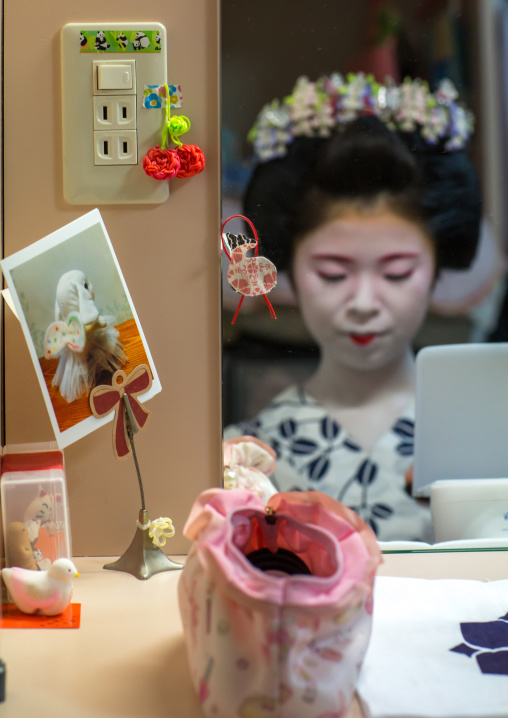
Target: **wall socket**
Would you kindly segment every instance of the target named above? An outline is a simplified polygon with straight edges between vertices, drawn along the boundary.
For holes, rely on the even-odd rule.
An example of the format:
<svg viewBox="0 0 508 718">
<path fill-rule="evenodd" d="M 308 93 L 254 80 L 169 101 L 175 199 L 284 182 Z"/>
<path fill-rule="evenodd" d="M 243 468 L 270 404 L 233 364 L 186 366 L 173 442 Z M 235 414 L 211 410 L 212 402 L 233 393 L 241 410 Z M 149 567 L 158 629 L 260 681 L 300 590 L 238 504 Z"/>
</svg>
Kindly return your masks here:
<svg viewBox="0 0 508 718">
<path fill-rule="evenodd" d="M 94 130 L 137 130 L 136 111 L 136 95 L 127 95 L 125 96 L 93 96 Z"/>
<path fill-rule="evenodd" d="M 94 165 L 133 165 L 137 164 L 137 134 L 135 130 L 111 130 L 107 131 L 94 131 Z"/>
</svg>

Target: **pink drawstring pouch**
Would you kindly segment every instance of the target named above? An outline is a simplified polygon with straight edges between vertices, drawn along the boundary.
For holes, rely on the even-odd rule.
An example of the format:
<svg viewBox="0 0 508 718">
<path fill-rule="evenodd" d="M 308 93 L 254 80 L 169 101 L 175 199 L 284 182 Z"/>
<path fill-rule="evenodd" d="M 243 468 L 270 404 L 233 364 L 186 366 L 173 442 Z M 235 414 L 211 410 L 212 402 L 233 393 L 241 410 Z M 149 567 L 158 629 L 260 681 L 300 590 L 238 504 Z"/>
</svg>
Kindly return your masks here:
<svg viewBox="0 0 508 718">
<path fill-rule="evenodd" d="M 192 508 L 183 533 L 194 542 L 179 580 L 178 595 L 191 674 L 205 716 L 213 718 L 338 718 L 346 714 L 371 633 L 373 582 L 381 557 L 373 531 L 353 512 L 332 498 L 318 492 L 277 492 L 266 504 L 251 491 L 214 489 L 202 492 Z"/>
</svg>

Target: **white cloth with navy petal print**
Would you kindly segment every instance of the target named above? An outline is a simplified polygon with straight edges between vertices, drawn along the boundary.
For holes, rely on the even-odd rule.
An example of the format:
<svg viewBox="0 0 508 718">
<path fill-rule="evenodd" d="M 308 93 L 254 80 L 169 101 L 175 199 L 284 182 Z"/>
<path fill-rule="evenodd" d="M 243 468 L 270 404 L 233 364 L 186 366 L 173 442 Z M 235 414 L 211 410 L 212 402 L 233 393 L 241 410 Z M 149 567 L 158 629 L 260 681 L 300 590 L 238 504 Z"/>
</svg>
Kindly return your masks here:
<svg viewBox="0 0 508 718">
<path fill-rule="evenodd" d="M 376 577 L 374 596 L 373 629 L 369 646 L 360 675 L 357 688 L 366 718 L 508 718 L 508 580 L 488 582 L 452 579 L 434 580 L 388 577 Z"/>
<path fill-rule="evenodd" d="M 433 534 L 429 508 L 420 505 L 408 495 L 405 489 L 405 473 L 413 462 L 414 424 L 414 405 L 408 407 L 391 428 L 376 444 L 371 452 L 364 451 L 312 396 L 308 395 L 300 386 L 293 385 L 278 395 L 255 418 L 227 428 L 223 438 L 228 439 L 248 434 L 256 437 L 273 447 L 277 454 L 277 469 L 270 478 L 279 491 L 318 490 L 331 496 L 357 512 L 372 528 L 380 541 L 405 540 L 433 542 Z"/>
</svg>

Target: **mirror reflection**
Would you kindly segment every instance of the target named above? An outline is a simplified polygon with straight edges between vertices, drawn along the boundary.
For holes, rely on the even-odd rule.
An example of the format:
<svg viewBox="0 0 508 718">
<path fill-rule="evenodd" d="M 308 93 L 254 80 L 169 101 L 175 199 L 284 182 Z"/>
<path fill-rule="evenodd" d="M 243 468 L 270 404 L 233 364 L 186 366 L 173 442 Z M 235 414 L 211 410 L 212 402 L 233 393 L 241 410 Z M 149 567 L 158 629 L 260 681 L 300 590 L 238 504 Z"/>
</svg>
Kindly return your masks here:
<svg viewBox="0 0 508 718">
<path fill-rule="evenodd" d="M 226 440 L 248 434 L 275 450 L 278 460 L 271 480 L 278 490 L 321 490 L 356 510 L 382 540 L 433 541 L 429 503 L 411 497 L 414 424 L 415 352 L 430 344 L 502 340 L 503 281 L 499 269 L 502 252 L 498 225 L 485 209 L 489 204 L 478 121 L 482 114 L 475 63 L 481 62 L 477 25 L 478 4 L 453 2 L 398 2 L 375 0 L 356 3 L 354 12 L 329 3 L 305 4 L 259 3 L 246 14 L 242 3 L 223 1 L 223 124 L 224 138 L 223 217 L 245 213 L 259 233 L 259 255 L 276 263 L 279 283 L 269 295 L 278 317 L 274 322 L 261 298 L 246 298 L 235 324 L 231 323 L 240 296 L 224 283 L 224 416 Z M 476 134 L 469 116 L 469 107 L 476 117 Z M 238 222 L 236 232 L 249 230 Z"/>
</svg>

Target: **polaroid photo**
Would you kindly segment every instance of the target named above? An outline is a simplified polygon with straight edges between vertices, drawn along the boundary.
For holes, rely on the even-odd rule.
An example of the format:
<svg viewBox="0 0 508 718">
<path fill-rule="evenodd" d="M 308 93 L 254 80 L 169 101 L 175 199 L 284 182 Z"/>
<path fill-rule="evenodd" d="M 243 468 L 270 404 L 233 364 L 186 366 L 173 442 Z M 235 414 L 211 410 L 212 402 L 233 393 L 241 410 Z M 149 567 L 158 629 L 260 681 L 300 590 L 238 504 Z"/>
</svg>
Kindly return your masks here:
<svg viewBox="0 0 508 718">
<path fill-rule="evenodd" d="M 145 364 L 150 368 L 152 387 L 138 398 L 143 404 L 161 390 L 160 382 L 135 309 L 99 210 L 96 209 L 0 262 L 36 371 L 59 447 L 63 448 L 85 436 L 114 418 L 114 413 L 98 419 L 92 414 L 89 404 L 89 392 L 97 385 L 110 384 L 115 371 L 121 370 L 128 376 L 137 365 Z"/>
</svg>

